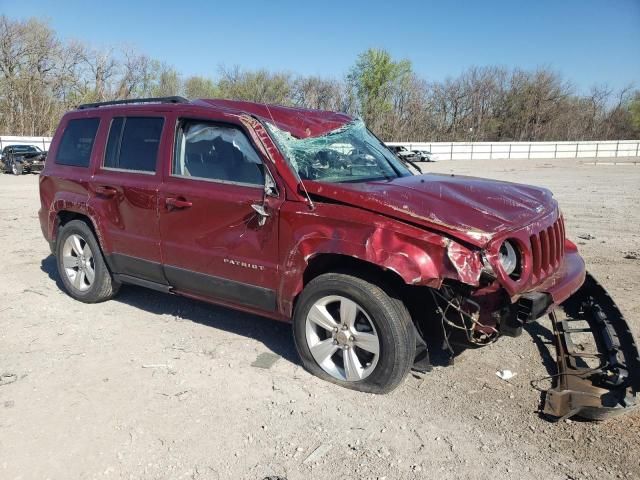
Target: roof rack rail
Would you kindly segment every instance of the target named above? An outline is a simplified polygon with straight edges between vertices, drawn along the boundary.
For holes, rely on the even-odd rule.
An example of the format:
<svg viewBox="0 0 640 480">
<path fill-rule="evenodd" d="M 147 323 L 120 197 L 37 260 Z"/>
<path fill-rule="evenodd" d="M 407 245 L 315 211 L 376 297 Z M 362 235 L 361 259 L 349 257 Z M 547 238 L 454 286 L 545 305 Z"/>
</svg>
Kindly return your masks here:
<svg viewBox="0 0 640 480">
<path fill-rule="evenodd" d="M 126 99 L 92 103 L 82 104 L 76 107 L 81 110 L 84 109 L 115 105 L 135 104 L 146 103 L 170 103 L 174 104 L 179 103 L 189 103 L 190 101 L 186 98 L 179 96 L 169 96 L 167 97 L 156 97 L 132 99 Z"/>
</svg>

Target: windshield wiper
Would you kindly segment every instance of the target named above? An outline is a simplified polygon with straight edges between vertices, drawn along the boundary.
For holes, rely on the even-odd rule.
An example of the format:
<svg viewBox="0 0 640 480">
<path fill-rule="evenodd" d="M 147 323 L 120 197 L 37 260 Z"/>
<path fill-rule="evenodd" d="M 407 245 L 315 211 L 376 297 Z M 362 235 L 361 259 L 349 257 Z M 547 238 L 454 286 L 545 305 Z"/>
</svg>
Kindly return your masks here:
<svg viewBox="0 0 640 480">
<path fill-rule="evenodd" d="M 423 174 L 424 173 L 421 168 L 417 165 L 417 163 L 413 161 L 406 158 L 403 158 L 399 156 L 397 156 L 398 159 L 406 165 L 409 165 L 413 167 L 421 174 Z"/>
</svg>

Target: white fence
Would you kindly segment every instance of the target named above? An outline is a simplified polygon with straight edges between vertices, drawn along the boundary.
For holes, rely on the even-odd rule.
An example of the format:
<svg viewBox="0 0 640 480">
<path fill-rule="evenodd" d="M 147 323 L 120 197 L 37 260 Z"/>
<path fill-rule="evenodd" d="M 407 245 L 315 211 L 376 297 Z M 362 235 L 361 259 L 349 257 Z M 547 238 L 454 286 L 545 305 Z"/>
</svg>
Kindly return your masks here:
<svg viewBox="0 0 640 480">
<path fill-rule="evenodd" d="M 421 149 L 430 151 L 433 155 L 434 160 L 465 160 L 498 159 L 544 159 L 567 158 L 603 158 L 638 157 L 640 153 L 640 140 L 615 140 L 611 141 L 545 142 L 475 142 L 471 143 L 459 142 L 387 142 L 388 145 L 399 146 L 407 146 L 410 150 Z"/>
<path fill-rule="evenodd" d="M 40 137 L 18 136 L 0 136 L 0 150 L 7 146 L 15 144 L 23 144 L 34 145 L 39 147 L 44 150 L 48 150 L 52 139 L 52 137 Z"/>
<path fill-rule="evenodd" d="M 387 142 L 388 145 L 402 145 L 412 149 L 423 149 L 432 152 L 435 160 L 470 160 L 493 159 L 543 159 L 566 158 L 607 158 L 640 157 L 640 140 L 614 140 L 610 141 L 548 142 L 475 142 L 471 143 L 459 142 Z M 0 136 L 0 149 L 13 144 L 29 144 L 36 145 L 44 150 L 48 150 L 51 142 L 51 137 L 34 137 Z"/>
</svg>

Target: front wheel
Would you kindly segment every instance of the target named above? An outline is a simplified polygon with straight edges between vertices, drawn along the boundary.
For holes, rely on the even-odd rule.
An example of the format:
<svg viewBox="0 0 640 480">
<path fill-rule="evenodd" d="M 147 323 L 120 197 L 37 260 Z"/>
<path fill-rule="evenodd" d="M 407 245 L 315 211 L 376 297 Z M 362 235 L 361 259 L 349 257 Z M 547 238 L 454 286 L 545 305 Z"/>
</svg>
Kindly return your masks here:
<svg viewBox="0 0 640 480">
<path fill-rule="evenodd" d="M 327 273 L 314 278 L 304 289 L 296 305 L 293 322 L 294 338 L 297 349 L 305 368 L 318 377 L 351 389 L 373 393 L 387 393 L 397 387 L 409 371 L 414 357 L 415 347 L 415 337 L 410 315 L 403 303 L 379 286 L 352 275 L 333 273 Z"/>
<path fill-rule="evenodd" d="M 23 171 L 23 167 L 20 165 L 16 164 L 16 162 L 13 162 L 11 168 L 13 175 L 22 175 Z"/>
</svg>

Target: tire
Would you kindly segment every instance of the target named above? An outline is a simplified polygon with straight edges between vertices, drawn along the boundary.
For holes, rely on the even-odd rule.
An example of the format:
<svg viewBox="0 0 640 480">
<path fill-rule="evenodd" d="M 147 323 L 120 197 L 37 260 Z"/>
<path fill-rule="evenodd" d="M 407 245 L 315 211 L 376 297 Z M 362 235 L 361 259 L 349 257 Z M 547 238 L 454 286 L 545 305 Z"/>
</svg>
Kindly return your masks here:
<svg viewBox="0 0 640 480">
<path fill-rule="evenodd" d="M 305 369 L 320 378 L 353 390 L 379 394 L 387 393 L 395 389 L 403 380 L 412 366 L 415 350 L 415 335 L 410 314 L 402 301 L 396 298 L 379 286 L 352 275 L 340 273 L 328 273 L 316 277 L 304 288 L 296 305 L 293 320 L 293 334 L 296 347 Z M 351 318 L 354 304 L 356 309 L 354 329 L 344 327 L 342 318 Z M 378 354 L 372 339 L 372 334 L 378 339 Z M 338 326 L 338 331 L 327 317 L 327 312 Z"/>
<path fill-rule="evenodd" d="M 18 166 L 14 161 L 11 166 L 11 170 L 13 174 L 18 176 L 22 175 L 23 171 L 23 170 L 22 166 Z"/>
<path fill-rule="evenodd" d="M 90 227 L 84 222 L 80 220 L 73 220 L 61 227 L 57 237 L 56 254 L 58 272 L 67 293 L 75 299 L 87 303 L 95 303 L 105 301 L 113 297 L 119 289 L 120 284 L 115 282 L 104 260 L 101 249 Z"/>
</svg>

